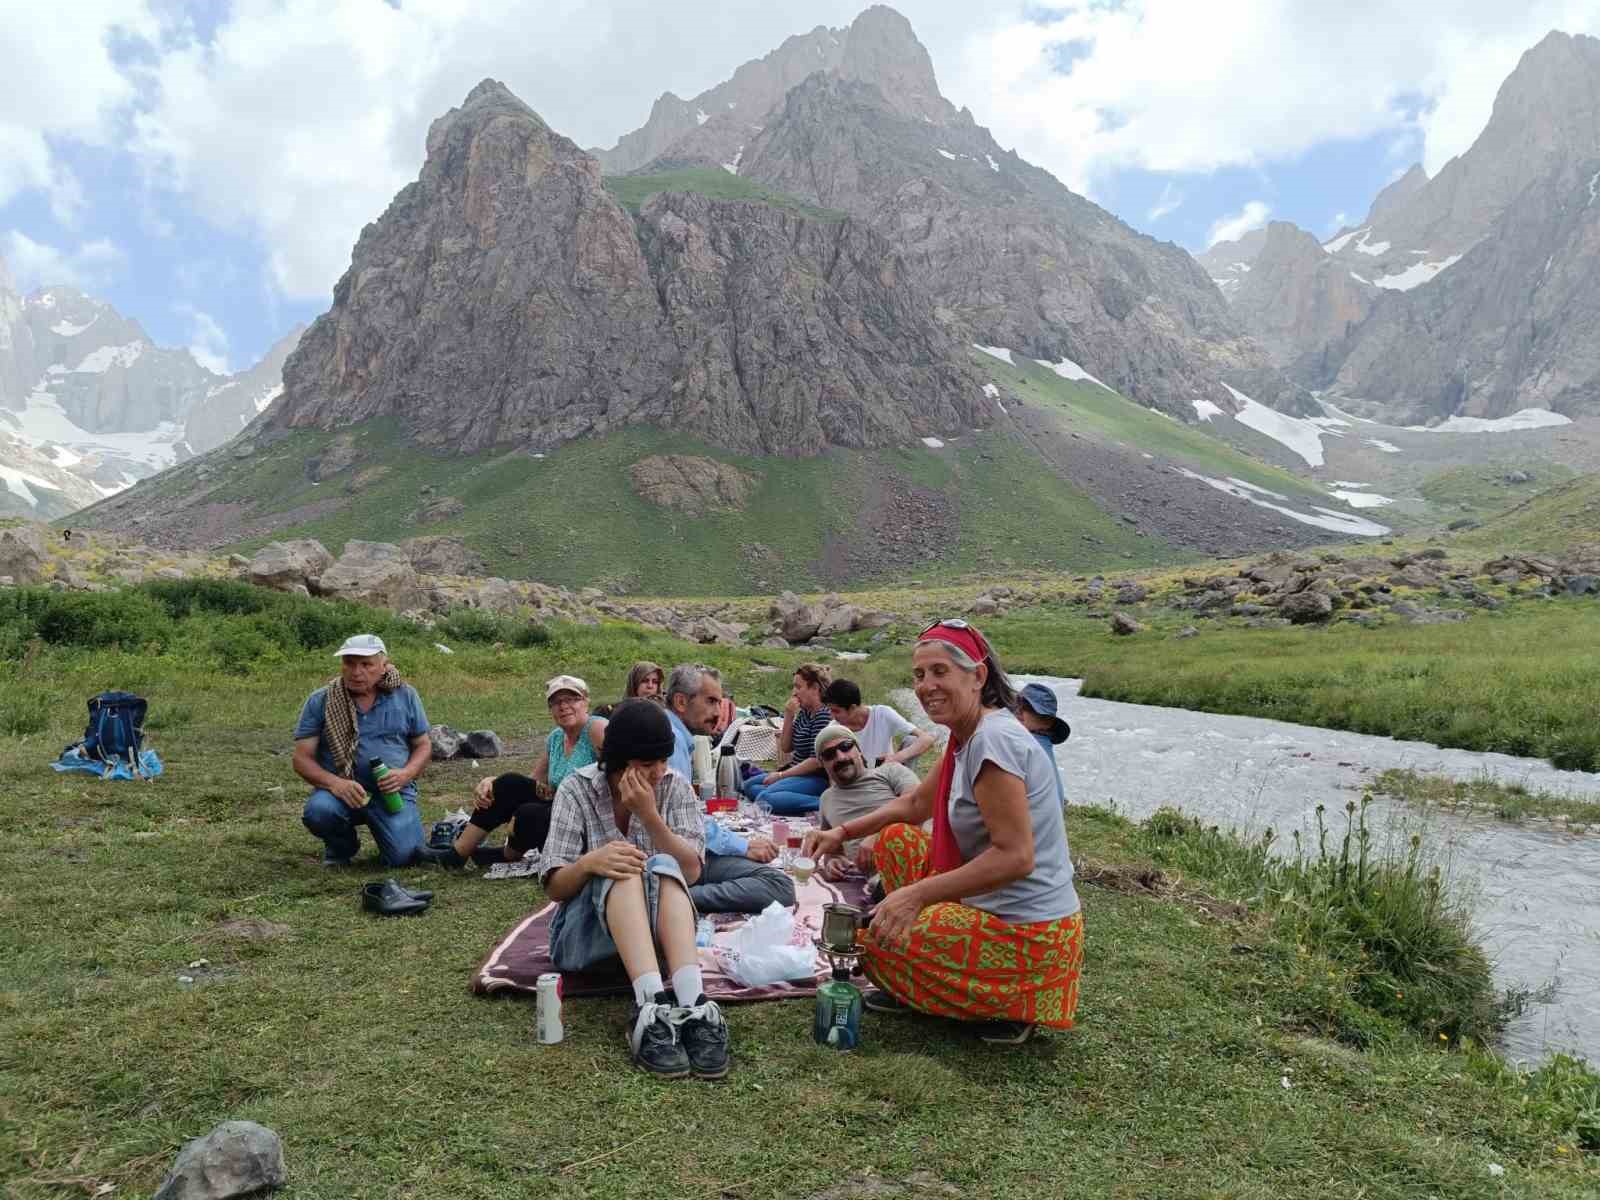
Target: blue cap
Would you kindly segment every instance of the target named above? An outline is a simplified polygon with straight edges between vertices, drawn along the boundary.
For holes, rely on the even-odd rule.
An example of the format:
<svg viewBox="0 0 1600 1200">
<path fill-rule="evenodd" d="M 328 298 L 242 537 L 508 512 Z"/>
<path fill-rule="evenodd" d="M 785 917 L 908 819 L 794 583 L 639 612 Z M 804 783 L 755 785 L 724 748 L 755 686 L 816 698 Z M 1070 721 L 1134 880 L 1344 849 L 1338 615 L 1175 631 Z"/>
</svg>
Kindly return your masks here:
<svg viewBox="0 0 1600 1200">
<path fill-rule="evenodd" d="M 1037 715 L 1051 719 L 1052 725 L 1049 739 L 1055 744 L 1060 744 L 1066 741 L 1070 735 L 1070 727 L 1067 722 L 1059 717 L 1057 699 L 1053 691 L 1044 685 L 1036 683 L 1031 683 L 1022 688 L 1019 694 L 1021 701 Z"/>
</svg>

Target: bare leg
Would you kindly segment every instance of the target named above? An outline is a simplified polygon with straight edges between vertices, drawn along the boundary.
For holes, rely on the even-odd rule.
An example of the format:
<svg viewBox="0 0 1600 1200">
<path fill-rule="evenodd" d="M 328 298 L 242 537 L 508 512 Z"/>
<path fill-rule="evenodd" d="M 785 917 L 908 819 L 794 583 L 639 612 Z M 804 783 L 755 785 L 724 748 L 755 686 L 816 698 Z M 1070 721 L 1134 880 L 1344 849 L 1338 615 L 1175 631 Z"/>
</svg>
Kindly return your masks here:
<svg viewBox="0 0 1600 1200">
<path fill-rule="evenodd" d="M 453 844 L 454 851 L 463 859 L 470 859 L 475 849 L 482 843 L 488 832 L 479 826 L 469 823 L 462 830 Z"/>
<path fill-rule="evenodd" d="M 623 880 L 615 881 L 609 891 L 606 904 L 606 923 L 619 952 L 628 978 L 633 981 L 646 974 L 660 973 L 647 914 L 643 876 L 632 876 Z M 689 929 L 690 955 L 694 955 L 692 923 Z M 683 906 L 688 907 L 687 896 L 682 896 Z"/>
<path fill-rule="evenodd" d="M 656 935 L 666 955 L 669 972 L 675 972 L 681 968 L 698 964 L 695 936 L 694 908 L 687 893 L 678 880 L 668 877 L 658 877 L 659 891 Z"/>
</svg>

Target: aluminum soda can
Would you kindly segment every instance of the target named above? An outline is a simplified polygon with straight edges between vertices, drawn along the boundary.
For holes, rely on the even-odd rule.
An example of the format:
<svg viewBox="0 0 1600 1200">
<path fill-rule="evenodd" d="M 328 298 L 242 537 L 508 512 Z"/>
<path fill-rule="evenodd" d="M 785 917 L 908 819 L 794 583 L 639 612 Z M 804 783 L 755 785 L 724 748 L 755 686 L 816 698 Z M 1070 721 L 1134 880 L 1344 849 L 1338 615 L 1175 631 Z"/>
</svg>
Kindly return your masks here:
<svg viewBox="0 0 1600 1200">
<path fill-rule="evenodd" d="M 536 1041 L 542 1044 L 555 1044 L 563 1041 L 564 1033 L 561 1012 L 561 976 L 557 973 L 543 973 L 537 977 L 536 1008 Z"/>
</svg>

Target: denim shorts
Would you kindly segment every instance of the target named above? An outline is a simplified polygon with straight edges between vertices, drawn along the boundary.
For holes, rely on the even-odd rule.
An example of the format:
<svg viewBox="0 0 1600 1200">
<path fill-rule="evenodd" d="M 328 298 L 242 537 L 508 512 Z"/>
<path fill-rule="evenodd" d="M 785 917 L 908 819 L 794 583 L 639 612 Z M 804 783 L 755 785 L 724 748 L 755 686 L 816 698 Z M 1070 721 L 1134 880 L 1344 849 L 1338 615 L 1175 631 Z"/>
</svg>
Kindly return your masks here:
<svg viewBox="0 0 1600 1200">
<path fill-rule="evenodd" d="M 614 880 L 600 875 L 589 879 L 579 893 L 570 900 L 561 903 L 553 919 L 550 937 L 550 956 L 556 967 L 563 972 L 585 970 L 613 962 L 618 958 L 618 950 L 605 919 L 605 908 Z M 670 854 L 658 853 L 647 859 L 643 872 L 648 917 L 653 934 L 656 925 L 662 876 L 676 879 L 688 895 L 688 886 L 677 861 Z"/>
</svg>

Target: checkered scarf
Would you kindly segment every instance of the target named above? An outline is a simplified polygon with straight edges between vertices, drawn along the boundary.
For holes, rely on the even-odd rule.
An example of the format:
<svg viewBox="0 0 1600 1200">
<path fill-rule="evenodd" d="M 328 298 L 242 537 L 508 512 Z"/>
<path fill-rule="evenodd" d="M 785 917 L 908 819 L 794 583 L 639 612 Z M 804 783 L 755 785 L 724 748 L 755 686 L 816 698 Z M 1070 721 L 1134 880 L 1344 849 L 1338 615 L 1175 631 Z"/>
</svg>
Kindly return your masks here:
<svg viewBox="0 0 1600 1200">
<path fill-rule="evenodd" d="M 355 704 L 340 677 L 334 677 L 325 687 L 326 699 L 324 719 L 324 732 L 338 772 L 344 778 L 354 778 L 356 753 L 359 741 Z M 378 691 L 391 692 L 403 685 L 403 680 L 391 662 L 375 685 Z"/>
</svg>

